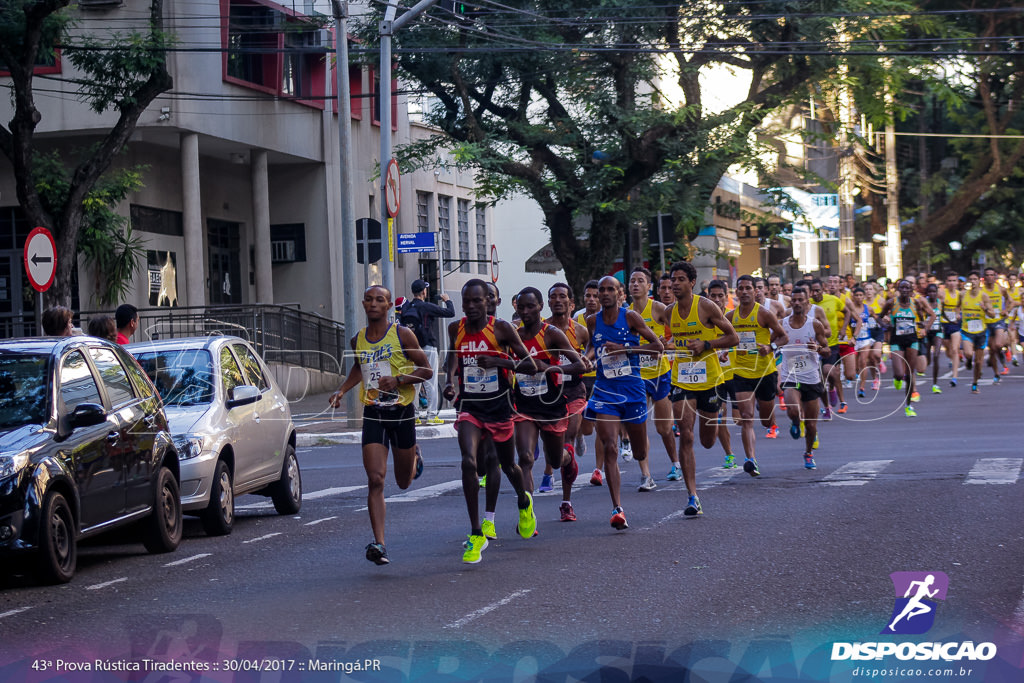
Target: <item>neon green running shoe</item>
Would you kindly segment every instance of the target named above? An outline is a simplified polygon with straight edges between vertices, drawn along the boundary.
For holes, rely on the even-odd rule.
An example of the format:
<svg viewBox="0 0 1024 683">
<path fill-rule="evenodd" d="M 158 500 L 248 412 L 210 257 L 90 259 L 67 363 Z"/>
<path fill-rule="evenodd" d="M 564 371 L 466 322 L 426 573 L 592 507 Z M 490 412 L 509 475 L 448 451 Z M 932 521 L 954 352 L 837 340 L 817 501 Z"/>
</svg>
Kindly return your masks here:
<svg viewBox="0 0 1024 683">
<path fill-rule="evenodd" d="M 518 532 L 522 538 L 528 539 L 534 536 L 537 526 L 537 522 L 532 497 L 529 492 L 525 492 L 529 502 L 527 507 L 519 510 L 519 515 Z"/>
<path fill-rule="evenodd" d="M 487 475 L 483 475 L 485 476 L 479 478 L 479 486 L 482 487 L 486 487 Z"/>
<path fill-rule="evenodd" d="M 812 449 L 818 449 L 820 444 L 819 443 L 819 437 L 816 433 L 815 438 L 815 439 L 812 445 Z"/>
<path fill-rule="evenodd" d="M 906 417 L 917 417 L 916 411 L 909 405 L 905 407 L 905 413 Z"/>
<path fill-rule="evenodd" d="M 735 458 L 734 454 L 728 454 L 724 456 L 723 469 L 731 469 L 735 467 Z"/>
<path fill-rule="evenodd" d="M 491 540 L 497 540 L 496 529 L 494 522 L 490 520 L 485 520 L 481 523 L 481 527 L 484 537 Z"/>
<path fill-rule="evenodd" d="M 941 388 L 937 385 L 933 385 L 932 388 L 932 393 L 936 394 L 940 394 L 942 393 Z"/>
<path fill-rule="evenodd" d="M 483 536 L 471 534 L 463 545 L 464 549 L 463 562 L 475 564 L 480 562 L 482 558 L 482 551 L 487 547 L 488 543 L 487 539 Z"/>
<path fill-rule="evenodd" d="M 805 422 L 801 420 L 800 425 L 800 437 L 804 437 L 806 432 Z"/>
</svg>

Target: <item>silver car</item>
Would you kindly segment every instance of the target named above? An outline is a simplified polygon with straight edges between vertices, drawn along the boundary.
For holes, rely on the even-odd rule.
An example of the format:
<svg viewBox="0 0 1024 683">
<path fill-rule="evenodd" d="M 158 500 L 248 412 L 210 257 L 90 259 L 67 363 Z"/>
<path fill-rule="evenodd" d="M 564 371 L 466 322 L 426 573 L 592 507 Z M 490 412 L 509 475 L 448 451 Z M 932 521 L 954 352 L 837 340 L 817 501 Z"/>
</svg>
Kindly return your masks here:
<svg viewBox="0 0 1024 683">
<path fill-rule="evenodd" d="M 296 436 L 288 401 L 261 359 L 248 343 L 234 336 L 213 336 L 141 342 L 126 347 L 153 381 L 163 399 L 171 433 L 179 454 L 182 512 L 199 516 L 208 535 L 230 534 L 235 518 L 235 497 L 248 493 L 270 496 L 278 514 L 295 514 L 301 507 L 301 477 L 295 451 Z"/>
</svg>

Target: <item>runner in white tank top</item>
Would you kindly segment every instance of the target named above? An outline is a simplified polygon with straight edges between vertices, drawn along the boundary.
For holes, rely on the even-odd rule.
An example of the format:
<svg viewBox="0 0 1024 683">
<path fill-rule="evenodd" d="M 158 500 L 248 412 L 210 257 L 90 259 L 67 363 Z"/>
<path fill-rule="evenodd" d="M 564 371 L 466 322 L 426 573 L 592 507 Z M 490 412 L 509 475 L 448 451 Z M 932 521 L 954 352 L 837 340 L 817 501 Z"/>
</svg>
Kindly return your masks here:
<svg viewBox="0 0 1024 683">
<path fill-rule="evenodd" d="M 780 381 L 785 394 L 786 409 L 791 422 L 790 434 L 795 440 L 801 436 L 801 418 L 803 423 L 806 446 L 804 464 L 806 469 L 816 469 L 813 450 L 817 435 L 817 419 L 819 412 L 819 400 L 825 392 L 821 371 L 820 359 L 822 354 L 831 354 L 827 335 L 822 325 L 810 312 L 809 293 L 805 287 L 794 287 L 791 299 L 793 314 L 781 320 L 781 324 L 789 339 L 789 343 L 782 347 L 782 362 L 780 368 Z"/>
</svg>

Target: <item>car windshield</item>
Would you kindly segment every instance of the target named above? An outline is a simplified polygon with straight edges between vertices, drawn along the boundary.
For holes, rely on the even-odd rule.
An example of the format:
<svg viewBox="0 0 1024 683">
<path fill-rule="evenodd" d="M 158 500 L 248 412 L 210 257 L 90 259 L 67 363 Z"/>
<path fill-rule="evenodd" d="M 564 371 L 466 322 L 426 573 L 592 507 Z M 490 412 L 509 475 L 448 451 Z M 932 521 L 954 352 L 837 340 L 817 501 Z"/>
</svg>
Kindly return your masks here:
<svg viewBox="0 0 1024 683">
<path fill-rule="evenodd" d="M 48 388 L 48 355 L 0 352 L 0 431 L 8 431 L 29 424 L 43 424 L 48 418 L 47 404 Z"/>
<path fill-rule="evenodd" d="M 214 392 L 214 385 L 212 359 L 208 351 L 201 349 L 192 350 L 169 350 L 154 352 L 140 352 L 135 354 L 141 366 L 153 382 L 167 406 L 186 406 L 212 403 Z"/>
</svg>

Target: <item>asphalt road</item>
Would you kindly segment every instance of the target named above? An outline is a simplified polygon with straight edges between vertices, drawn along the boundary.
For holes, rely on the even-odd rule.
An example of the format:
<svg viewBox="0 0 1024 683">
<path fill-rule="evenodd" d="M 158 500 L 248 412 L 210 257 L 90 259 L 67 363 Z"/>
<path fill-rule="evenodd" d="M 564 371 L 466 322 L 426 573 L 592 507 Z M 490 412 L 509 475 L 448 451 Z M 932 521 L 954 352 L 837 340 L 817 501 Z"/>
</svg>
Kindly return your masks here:
<svg viewBox="0 0 1024 683">
<path fill-rule="evenodd" d="M 618 533 L 609 526 L 611 503 L 606 488 L 588 485 L 593 455 L 584 456 L 574 499 L 577 523 L 558 522 L 559 493 L 536 495 L 540 535 L 528 541 L 515 536 L 516 502 L 506 481 L 498 508 L 498 534 L 476 566 L 461 563 L 462 543 L 468 531 L 455 439 L 424 440 L 425 473 L 406 493 L 387 483 L 389 565 L 380 568 L 364 560 L 363 547 L 372 539 L 365 507 L 365 478 L 357 445 L 300 449 L 305 500 L 300 515 L 280 517 L 262 497 L 240 497 L 237 526 L 229 537 L 207 538 L 196 520 L 186 521 L 186 539 L 175 553 L 153 557 L 127 536 L 84 544 L 76 578 L 66 586 L 41 587 L 19 574 L 0 579 L 0 680 L 126 680 L 532 680 L 641 680 L 862 680 L 867 667 L 892 670 L 882 680 L 1024 681 L 1024 505 L 1019 407 L 1024 399 L 1024 378 L 1018 374 L 973 396 L 964 385 L 937 396 L 924 393 L 916 419 L 904 418 L 890 380 L 877 397 L 824 424 L 814 472 L 802 468 L 802 442 L 790 440 L 783 417 L 779 440 L 766 440 L 758 427 L 759 478 L 720 469 L 722 449 L 698 450 L 698 482 L 705 515 L 684 518 L 685 490 L 680 482 L 667 482 L 668 461 L 656 436 L 651 460 L 659 488 L 639 494 L 637 466 L 627 463 L 623 501 L 631 528 Z M 834 642 L 992 642 L 998 653 L 987 661 L 832 661 Z M 882 635 L 897 599 L 891 572 L 943 572 L 950 582 L 926 634 Z M 96 660 L 108 667 L 144 667 L 144 660 L 179 662 L 208 672 L 96 671 Z M 734 449 L 742 449 L 737 428 L 733 428 Z"/>
</svg>

